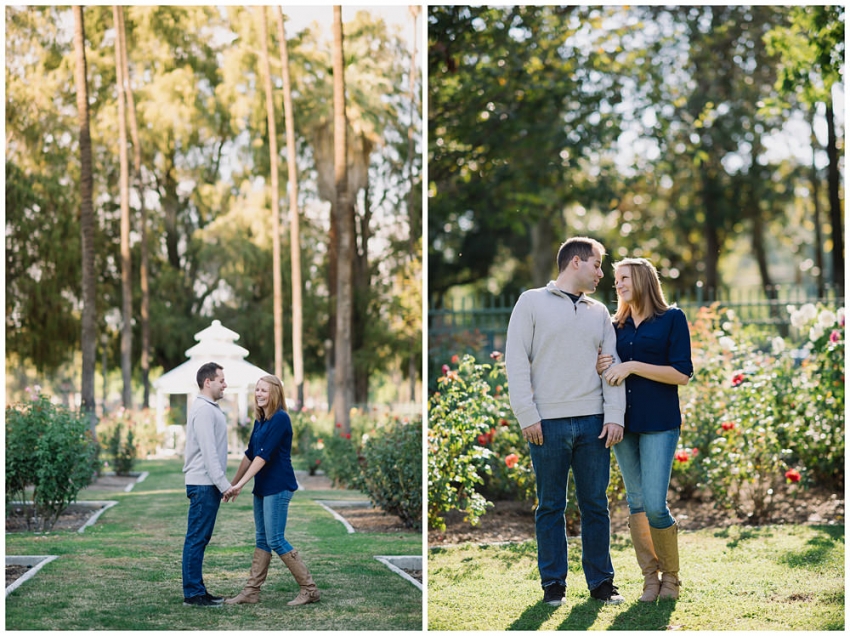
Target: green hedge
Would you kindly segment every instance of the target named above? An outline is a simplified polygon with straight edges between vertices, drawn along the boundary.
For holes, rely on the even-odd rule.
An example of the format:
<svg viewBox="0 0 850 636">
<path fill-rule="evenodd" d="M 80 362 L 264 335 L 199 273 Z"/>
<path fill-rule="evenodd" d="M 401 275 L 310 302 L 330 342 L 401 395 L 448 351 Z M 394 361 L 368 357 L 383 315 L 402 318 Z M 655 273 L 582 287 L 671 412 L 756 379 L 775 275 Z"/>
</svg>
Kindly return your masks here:
<svg viewBox="0 0 850 636">
<path fill-rule="evenodd" d="M 26 501 L 28 489 L 32 489 L 33 510 L 36 529 L 43 531 L 51 529 L 62 511 L 75 500 L 78 492 L 90 484 L 97 470 L 97 444 L 92 438 L 87 418 L 55 405 L 43 396 L 28 404 L 6 408 L 6 501 L 7 515 L 12 501 Z"/>
<path fill-rule="evenodd" d="M 392 424 L 381 429 L 380 434 L 365 440 L 362 447 L 360 459 L 361 479 L 361 489 L 369 495 L 372 502 L 386 512 L 397 516 L 409 527 L 420 529 L 422 521 L 422 421 L 418 418 L 412 422 L 396 421 Z"/>
</svg>

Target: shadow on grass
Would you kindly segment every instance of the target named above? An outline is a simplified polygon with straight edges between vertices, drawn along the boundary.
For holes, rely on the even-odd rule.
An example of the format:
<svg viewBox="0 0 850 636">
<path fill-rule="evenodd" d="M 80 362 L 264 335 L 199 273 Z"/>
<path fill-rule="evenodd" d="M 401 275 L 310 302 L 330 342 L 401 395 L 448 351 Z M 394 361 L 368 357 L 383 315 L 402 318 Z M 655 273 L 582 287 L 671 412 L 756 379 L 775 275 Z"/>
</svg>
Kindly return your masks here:
<svg viewBox="0 0 850 636">
<path fill-rule="evenodd" d="M 677 600 L 665 600 L 652 603 L 639 602 L 633 603 L 629 609 L 617 615 L 609 629 L 615 631 L 662 631 L 670 629 L 670 618 L 676 607 Z"/>
<path fill-rule="evenodd" d="M 731 550 L 738 548 L 743 542 L 768 537 L 772 537 L 773 533 L 766 529 L 762 528 L 745 529 L 731 528 L 725 528 L 714 533 L 715 538 L 730 539 L 726 546 Z"/>
<path fill-rule="evenodd" d="M 545 603 L 536 602 L 524 610 L 522 614 L 507 628 L 507 631 L 538 631 L 544 623 L 550 619 L 552 615 L 559 608 L 543 604 Z"/>
<path fill-rule="evenodd" d="M 588 598 L 581 603 L 571 608 L 569 615 L 562 621 L 558 628 L 559 630 L 582 631 L 587 631 L 595 622 L 602 607 L 604 607 L 603 603 L 595 599 Z"/>
<path fill-rule="evenodd" d="M 780 557 L 779 561 L 793 568 L 809 568 L 818 566 L 828 560 L 830 553 L 837 548 L 839 544 L 844 544 L 844 527 L 819 526 L 815 528 L 824 535 L 814 537 L 807 542 L 808 549 L 801 551 L 791 551 Z"/>
</svg>

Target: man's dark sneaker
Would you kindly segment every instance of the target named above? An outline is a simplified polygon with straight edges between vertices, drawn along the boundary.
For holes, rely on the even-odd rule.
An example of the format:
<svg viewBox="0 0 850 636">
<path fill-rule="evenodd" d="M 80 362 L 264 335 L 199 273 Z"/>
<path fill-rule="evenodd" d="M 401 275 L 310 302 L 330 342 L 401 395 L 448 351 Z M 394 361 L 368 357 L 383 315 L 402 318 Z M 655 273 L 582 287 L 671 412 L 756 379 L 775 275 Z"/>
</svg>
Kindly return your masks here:
<svg viewBox="0 0 850 636">
<path fill-rule="evenodd" d="M 624 597 L 619 594 L 618 589 L 613 583 L 612 581 L 605 581 L 592 591 L 591 592 L 591 596 L 595 599 L 603 601 L 606 604 L 612 605 L 624 603 L 625 601 Z"/>
<path fill-rule="evenodd" d="M 224 601 L 224 597 L 220 596 L 214 596 L 210 594 L 208 592 L 204 594 L 206 598 L 207 598 L 215 604 L 222 604 Z"/>
<path fill-rule="evenodd" d="M 565 586 L 557 583 L 554 583 L 544 588 L 544 594 L 543 603 L 556 607 L 562 605 L 565 599 Z"/>
<path fill-rule="evenodd" d="M 214 602 L 208 594 L 185 598 L 183 604 L 185 606 L 214 607 L 221 607 L 221 602 Z"/>
</svg>

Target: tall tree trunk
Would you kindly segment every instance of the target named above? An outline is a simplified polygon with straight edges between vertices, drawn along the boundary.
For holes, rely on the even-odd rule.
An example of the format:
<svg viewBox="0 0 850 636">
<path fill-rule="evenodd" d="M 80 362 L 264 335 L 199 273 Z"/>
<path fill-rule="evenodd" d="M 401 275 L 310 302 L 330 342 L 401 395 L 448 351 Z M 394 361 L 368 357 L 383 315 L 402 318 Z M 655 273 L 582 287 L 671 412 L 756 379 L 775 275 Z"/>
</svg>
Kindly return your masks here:
<svg viewBox="0 0 850 636">
<path fill-rule="evenodd" d="M 416 93 L 418 18 L 421 11 L 421 5 L 410 5 L 409 10 L 413 23 L 413 44 L 410 61 L 409 86 L 409 95 L 411 112 L 408 130 L 408 173 L 409 177 L 408 212 L 408 257 L 410 262 L 416 261 L 416 239 L 421 236 L 421 227 L 420 218 L 415 211 L 419 209 L 415 204 L 414 196 L 416 191 L 414 175 L 414 167 L 415 145 L 414 141 L 416 114 L 418 113 L 418 102 Z M 410 353 L 408 358 L 409 402 L 416 402 L 416 379 L 418 375 L 418 360 L 421 356 L 414 355 L 417 347 L 415 342 L 410 342 Z M 425 313 L 421 319 L 425 320 Z"/>
<path fill-rule="evenodd" d="M 755 134 L 752 146 L 752 160 L 746 185 L 746 194 L 743 201 L 745 215 L 751 218 L 752 224 L 752 246 L 766 298 L 770 302 L 769 309 L 772 317 L 780 324 L 779 318 L 780 310 L 777 303 L 778 295 L 769 271 L 768 256 L 766 245 L 764 217 L 761 207 L 761 185 L 764 181 L 764 176 L 757 160 L 763 149 L 761 135 Z"/>
<path fill-rule="evenodd" d="M 289 198 L 290 234 L 290 248 L 292 287 L 293 330 L 292 335 L 294 381 L 297 394 L 296 409 L 300 410 L 304 402 L 303 333 L 303 312 L 300 231 L 300 222 L 298 206 L 297 158 L 295 140 L 295 130 L 287 44 L 282 10 L 279 6 L 276 13 L 279 41 L 283 86 L 283 92 L 287 153 Z"/>
<path fill-rule="evenodd" d="M 335 421 L 345 433 L 350 432 L 350 410 L 353 400 L 353 378 L 351 324 L 352 316 L 352 278 L 353 238 L 349 222 L 352 206 L 347 183 L 347 122 L 345 108 L 345 98 L 343 32 L 340 6 L 336 4 L 333 8 L 333 87 L 334 125 L 334 162 L 335 168 L 337 229 L 339 234 L 336 329 L 335 348 L 335 384 L 333 409 Z"/>
<path fill-rule="evenodd" d="M 265 6 L 257 7 L 261 13 L 262 62 L 263 68 L 269 138 L 271 185 L 272 230 L 273 246 L 273 309 L 274 321 L 275 375 L 283 381 L 283 327 L 280 240 L 279 182 L 278 175 L 278 156 L 274 106 L 268 44 L 268 31 L 267 12 Z"/>
<path fill-rule="evenodd" d="M 371 205 L 370 189 L 367 183 L 364 193 L 364 209 L 363 216 L 356 219 L 353 214 L 350 226 L 353 238 L 359 236 L 359 240 L 354 240 L 353 274 L 352 352 L 356 352 L 365 348 L 366 335 L 365 335 L 371 301 L 370 286 L 371 280 L 368 257 L 368 244 L 370 239 Z M 371 369 L 363 366 L 353 365 L 357 372 L 354 375 L 354 404 L 365 405 L 368 401 L 369 378 Z M 355 220 L 360 220 L 360 228 L 355 227 Z"/>
<path fill-rule="evenodd" d="M 718 263 L 721 246 L 721 242 L 719 226 L 720 213 L 718 209 L 719 203 L 719 195 L 716 182 L 709 174 L 710 170 L 709 166 L 704 166 L 702 180 L 702 195 L 705 218 L 704 226 L 705 240 L 705 288 L 708 294 L 713 294 L 714 299 L 719 292 Z"/>
<path fill-rule="evenodd" d="M 822 228 L 821 223 L 820 178 L 816 163 L 816 155 L 818 143 L 814 127 L 815 108 L 810 108 L 808 120 L 811 130 L 812 163 L 810 180 L 812 188 L 813 220 L 815 231 L 814 259 L 817 270 L 816 277 L 817 297 L 822 299 L 825 293 L 824 280 L 825 272 L 824 265 Z"/>
<path fill-rule="evenodd" d="M 830 210 L 830 219 L 832 231 L 832 255 L 833 279 L 837 288 L 836 292 L 838 297 L 844 297 L 844 251 L 843 228 L 843 213 L 840 195 L 840 183 L 839 160 L 837 148 L 837 140 L 833 106 L 829 101 L 826 105 L 826 116 L 828 135 L 827 145 L 828 167 L 828 187 Z"/>
<path fill-rule="evenodd" d="M 552 274 L 555 266 L 555 259 L 552 252 L 552 239 L 554 232 L 551 218 L 544 213 L 544 216 L 537 220 L 531 228 L 532 281 L 535 286 L 544 286 L 553 278 Z"/>
<path fill-rule="evenodd" d="M 81 404 L 83 414 L 88 416 L 93 437 L 95 434 L 96 421 L 94 387 L 97 339 L 96 326 L 96 291 L 94 237 L 95 239 L 95 225 L 93 205 L 93 190 L 92 157 L 87 82 L 87 67 L 85 51 L 85 35 L 83 6 L 74 6 L 75 81 L 78 113 L 81 172 L 80 191 L 81 201 L 80 216 L 82 251 L 82 313 L 81 338 L 82 360 Z"/>
<path fill-rule="evenodd" d="M 126 32 L 123 7 L 119 7 L 120 32 L 122 36 L 122 64 L 123 74 L 126 84 L 127 111 L 133 148 L 134 172 L 139 201 L 140 261 L 140 280 L 141 302 L 140 310 L 141 350 L 140 360 L 143 388 L 143 408 L 150 408 L 150 312 L 149 271 L 149 254 L 147 242 L 147 219 L 142 168 L 142 156 L 139 129 L 129 68 Z"/>
<path fill-rule="evenodd" d="M 120 189 L 120 243 L 122 294 L 121 366 L 123 383 L 122 390 L 122 402 L 125 409 L 132 409 L 132 265 L 130 249 L 129 172 L 127 141 L 126 105 L 124 69 L 122 52 L 124 35 L 121 29 L 120 9 L 116 4 L 113 8 L 113 15 L 116 32 L 115 43 L 116 74 L 118 105 L 119 159 L 120 171 L 119 179 Z"/>
</svg>

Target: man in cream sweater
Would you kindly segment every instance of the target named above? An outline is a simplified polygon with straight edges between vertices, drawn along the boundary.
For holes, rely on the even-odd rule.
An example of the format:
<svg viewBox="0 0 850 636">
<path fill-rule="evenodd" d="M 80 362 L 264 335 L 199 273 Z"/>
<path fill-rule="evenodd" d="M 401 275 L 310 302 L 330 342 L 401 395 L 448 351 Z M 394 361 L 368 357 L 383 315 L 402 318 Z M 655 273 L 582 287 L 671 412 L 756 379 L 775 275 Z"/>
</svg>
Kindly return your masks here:
<svg viewBox="0 0 850 636">
<path fill-rule="evenodd" d="M 198 371 L 196 378 L 200 393 L 193 402 L 188 416 L 184 465 L 183 470 L 189 506 L 187 528 L 183 551 L 182 568 L 184 605 L 195 606 L 221 606 L 224 597 L 210 595 L 204 584 L 202 572 L 205 549 L 211 539 L 223 493 L 232 486 L 226 476 L 227 452 L 227 424 L 225 416 L 217 402 L 221 399 L 227 386 L 222 367 L 215 362 L 205 363 Z"/>
<path fill-rule="evenodd" d="M 595 291 L 602 276 L 601 264 L 605 251 L 599 241 L 579 236 L 564 242 L 558 254 L 559 276 L 545 287 L 524 291 L 514 307 L 508 327 L 505 359 L 511 405 L 528 443 L 537 483 L 538 507 L 535 518 L 539 568 L 544 595 L 543 602 L 556 607 L 564 602 L 567 571 L 567 544 L 565 518 L 569 470 L 573 471 L 577 501 L 581 513 L 582 565 L 591 596 L 609 605 L 625 601 L 613 583 L 614 571 L 610 556 L 610 520 L 606 490 L 609 482 L 610 448 L 624 437 L 625 387 L 606 384 L 595 371 L 598 350 L 617 359 L 616 337 L 609 312 L 604 305 L 586 296 Z"/>
</svg>

